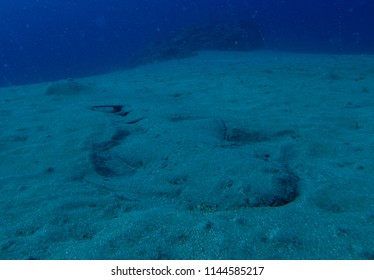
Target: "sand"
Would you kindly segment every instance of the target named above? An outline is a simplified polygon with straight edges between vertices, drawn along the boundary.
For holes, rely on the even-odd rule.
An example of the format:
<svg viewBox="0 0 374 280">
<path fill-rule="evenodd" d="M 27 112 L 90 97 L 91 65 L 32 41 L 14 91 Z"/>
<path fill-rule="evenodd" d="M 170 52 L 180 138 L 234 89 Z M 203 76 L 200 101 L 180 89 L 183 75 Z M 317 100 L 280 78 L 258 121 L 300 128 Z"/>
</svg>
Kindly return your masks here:
<svg viewBox="0 0 374 280">
<path fill-rule="evenodd" d="M 22 86 L 0 88 L 0 259 L 374 259 L 374 55 L 320 55 L 283 53 L 262 51 L 249 53 L 223 52 L 203 52 L 195 57 L 134 68 L 99 76 Z"/>
</svg>

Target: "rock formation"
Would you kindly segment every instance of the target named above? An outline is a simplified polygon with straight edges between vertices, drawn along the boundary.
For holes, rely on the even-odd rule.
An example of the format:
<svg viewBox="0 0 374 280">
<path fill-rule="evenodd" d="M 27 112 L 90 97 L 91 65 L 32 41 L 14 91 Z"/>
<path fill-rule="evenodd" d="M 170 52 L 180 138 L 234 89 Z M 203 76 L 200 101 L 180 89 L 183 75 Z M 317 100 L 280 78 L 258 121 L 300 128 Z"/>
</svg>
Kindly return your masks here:
<svg viewBox="0 0 374 280">
<path fill-rule="evenodd" d="M 132 62 L 134 66 L 172 59 L 184 58 L 192 56 L 201 50 L 213 50 L 236 51 L 249 51 L 264 48 L 263 39 L 256 23 L 251 20 L 243 20 L 235 22 L 224 22 L 194 25 L 173 33 L 165 39 L 158 42 L 154 43 L 135 57 Z"/>
</svg>

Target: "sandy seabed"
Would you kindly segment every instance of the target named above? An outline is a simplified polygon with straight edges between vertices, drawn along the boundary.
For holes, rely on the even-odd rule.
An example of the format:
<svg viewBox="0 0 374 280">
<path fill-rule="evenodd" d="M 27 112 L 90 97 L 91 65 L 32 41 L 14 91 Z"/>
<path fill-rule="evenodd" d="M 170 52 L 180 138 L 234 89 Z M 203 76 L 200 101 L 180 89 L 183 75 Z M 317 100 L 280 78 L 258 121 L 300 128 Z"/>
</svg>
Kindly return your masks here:
<svg viewBox="0 0 374 280">
<path fill-rule="evenodd" d="M 248 53 L 204 52 L 195 57 L 150 65 L 98 76 L 0 89 L 0 259 L 374 259 L 374 55 L 328 55 L 296 54 L 261 51 Z"/>
</svg>

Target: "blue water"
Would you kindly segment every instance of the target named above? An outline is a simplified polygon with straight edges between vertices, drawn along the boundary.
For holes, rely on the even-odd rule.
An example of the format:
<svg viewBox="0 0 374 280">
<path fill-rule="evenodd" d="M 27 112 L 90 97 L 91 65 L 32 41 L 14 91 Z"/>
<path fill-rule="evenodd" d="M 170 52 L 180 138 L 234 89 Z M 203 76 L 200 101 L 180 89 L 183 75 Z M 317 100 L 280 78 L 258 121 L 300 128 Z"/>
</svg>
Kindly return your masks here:
<svg viewBox="0 0 374 280">
<path fill-rule="evenodd" d="M 354 53 L 374 53 L 374 1 L 369 0 L 215 0 L 65 0 L 1 0 L 0 5 L 0 86 L 5 86 L 87 75 L 124 68 L 133 55 L 149 43 L 164 36 L 170 32 L 193 23 L 205 21 L 254 18 L 260 27 L 268 49 L 303 52 Z"/>
</svg>

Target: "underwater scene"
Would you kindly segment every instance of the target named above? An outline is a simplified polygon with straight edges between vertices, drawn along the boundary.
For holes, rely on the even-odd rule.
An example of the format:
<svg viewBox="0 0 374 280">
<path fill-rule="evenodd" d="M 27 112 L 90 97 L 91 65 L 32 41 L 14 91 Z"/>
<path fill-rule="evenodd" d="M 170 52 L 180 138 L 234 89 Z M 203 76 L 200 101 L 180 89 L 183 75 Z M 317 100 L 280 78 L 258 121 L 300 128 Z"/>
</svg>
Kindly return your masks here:
<svg viewBox="0 0 374 280">
<path fill-rule="evenodd" d="M 374 260 L 374 21 L 374 2 L 367 0 L 303 0 L 90 0 L 1 0 L 0 8 L 0 260 L 359 260 Z"/>
</svg>

